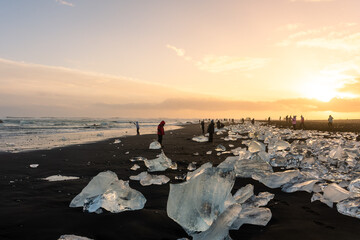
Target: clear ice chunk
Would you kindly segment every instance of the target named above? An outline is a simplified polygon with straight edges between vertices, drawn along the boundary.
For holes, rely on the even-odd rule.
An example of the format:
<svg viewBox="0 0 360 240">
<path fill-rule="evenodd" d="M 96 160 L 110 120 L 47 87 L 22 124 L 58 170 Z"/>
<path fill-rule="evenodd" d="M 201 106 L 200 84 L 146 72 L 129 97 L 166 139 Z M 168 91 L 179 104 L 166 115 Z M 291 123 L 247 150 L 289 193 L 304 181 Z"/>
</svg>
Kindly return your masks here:
<svg viewBox="0 0 360 240">
<path fill-rule="evenodd" d="M 134 164 L 130 169 L 134 171 L 140 168 L 140 166 L 136 164 Z"/>
<path fill-rule="evenodd" d="M 267 172 L 272 174 L 273 170 L 269 163 L 268 163 L 264 161 L 259 157 L 255 157 L 251 159 L 243 159 L 235 162 L 235 168 L 236 176 L 239 177 L 247 178 L 251 178 L 253 174 L 258 173 L 263 173 Z"/>
<path fill-rule="evenodd" d="M 343 148 L 340 146 L 339 146 L 335 149 L 331 150 L 329 154 L 330 158 L 341 160 L 343 158 L 344 152 Z"/>
<path fill-rule="evenodd" d="M 290 144 L 288 142 L 281 140 L 277 140 L 279 141 L 276 141 L 273 147 L 273 148 L 275 151 L 279 151 L 284 150 L 290 148 Z"/>
<path fill-rule="evenodd" d="M 147 168 L 148 168 L 148 172 L 160 171 L 164 171 L 169 168 L 174 169 L 176 169 L 176 163 L 173 163 L 162 151 L 158 158 L 151 160 L 144 160 L 144 162 Z"/>
<path fill-rule="evenodd" d="M 237 229 L 237 230 L 244 224 L 248 224 L 266 226 L 269 221 L 271 220 L 272 216 L 270 209 L 266 208 L 256 208 L 258 207 L 253 208 L 249 207 L 251 208 L 243 208 L 240 213 L 239 218 L 235 221 L 231 227 L 231 229 Z"/>
<path fill-rule="evenodd" d="M 259 207 L 267 205 L 269 201 L 273 199 L 275 195 L 271 193 L 267 192 L 261 192 L 256 196 L 254 195 L 249 198 L 243 205 L 242 203 L 243 208 L 247 208 L 251 207 L 251 208 L 255 207 Z"/>
<path fill-rule="evenodd" d="M 305 191 L 310 193 L 313 191 L 314 185 L 320 180 L 308 180 L 304 181 L 296 183 L 290 183 L 283 185 L 282 190 L 283 191 L 289 193 L 299 191 Z"/>
<path fill-rule="evenodd" d="M 70 202 L 70 207 L 84 207 L 84 211 L 93 212 L 97 212 L 101 207 L 111 212 L 115 213 L 130 210 L 136 210 L 141 209 L 144 207 L 146 200 L 144 196 L 139 192 L 129 187 L 129 182 L 125 181 L 119 180 L 114 172 L 109 171 L 105 171 L 100 173 L 94 177 L 82 191 Z"/>
<path fill-rule="evenodd" d="M 119 139 L 115 139 L 113 144 L 117 144 L 121 143 L 121 140 Z"/>
<path fill-rule="evenodd" d="M 350 197 L 350 192 L 342 188 L 337 184 L 335 183 L 331 183 L 333 184 L 330 184 L 326 187 L 325 187 L 323 191 L 324 193 L 323 197 L 326 199 L 330 200 L 332 202 L 337 202 L 341 201 Z"/>
<path fill-rule="evenodd" d="M 71 235 L 65 234 L 67 235 L 61 235 L 59 239 L 57 240 L 94 240 L 92 239 L 85 237 L 75 235 Z"/>
<path fill-rule="evenodd" d="M 37 168 L 39 165 L 40 164 L 30 164 L 30 168 Z"/>
<path fill-rule="evenodd" d="M 236 203 L 241 204 L 245 202 L 247 200 L 254 195 L 254 186 L 251 184 L 247 184 L 246 186 L 239 189 L 233 196 L 234 199 Z"/>
<path fill-rule="evenodd" d="M 192 172 L 188 172 L 186 178 L 187 181 L 194 177 L 195 177 L 201 174 L 206 170 L 204 169 L 210 168 L 212 167 L 212 163 L 208 162 L 209 163 L 206 163 L 199 167 L 199 168 Z"/>
<path fill-rule="evenodd" d="M 196 142 L 208 142 L 209 141 L 208 137 L 201 135 L 199 136 L 193 137 L 192 140 Z"/>
<path fill-rule="evenodd" d="M 187 166 L 187 170 L 192 171 L 196 169 L 196 164 L 194 163 L 189 163 L 188 168 Z"/>
<path fill-rule="evenodd" d="M 170 180 L 167 176 L 163 175 L 152 175 L 145 171 L 146 172 L 141 172 L 141 173 L 135 176 L 130 176 L 130 179 L 133 180 L 138 180 L 142 186 L 148 186 L 153 184 L 158 185 L 166 184 L 166 183 L 170 181 Z"/>
<path fill-rule="evenodd" d="M 302 175 L 299 170 L 288 170 L 288 171 L 272 173 L 265 172 L 261 173 L 256 173 L 252 174 L 252 178 L 259 181 L 268 187 L 273 188 L 277 188 L 289 182 L 296 181 L 302 177 Z"/>
<path fill-rule="evenodd" d="M 158 141 L 154 141 L 149 145 L 149 149 L 161 149 L 161 145 Z"/>
<path fill-rule="evenodd" d="M 339 213 L 349 216 L 359 218 L 360 220 L 360 197 L 356 197 L 358 198 L 349 198 L 339 202 L 337 205 L 337 209 Z"/>
<path fill-rule="evenodd" d="M 212 153 L 212 151 L 207 151 L 206 153 L 207 155 L 211 155 Z"/>
<path fill-rule="evenodd" d="M 215 149 L 215 151 L 219 152 L 223 152 L 226 151 L 226 147 L 221 144 L 217 145 L 217 147 Z"/>
<path fill-rule="evenodd" d="M 44 180 L 52 182 L 57 181 L 61 181 L 74 180 L 79 179 L 79 177 L 71 176 L 54 175 L 53 175 L 45 178 L 42 179 Z"/>
<path fill-rule="evenodd" d="M 351 192 L 360 194 L 360 178 L 358 178 L 350 182 L 349 186 L 348 187 L 348 188 L 350 191 Z"/>
<path fill-rule="evenodd" d="M 193 240 L 222 240 L 227 238 L 229 233 L 229 230 L 232 225 L 236 219 L 238 219 L 240 213 L 242 208 L 239 204 L 234 204 L 229 207 L 222 213 L 220 215 L 212 224 L 209 229 L 205 231 L 198 234 L 192 234 Z"/>
<path fill-rule="evenodd" d="M 235 175 L 233 171 L 230 171 L 219 168 L 212 168 L 203 168 L 201 173 L 195 175 L 185 182 L 177 184 L 170 184 L 170 191 L 167 206 L 167 215 L 183 227 L 189 234 L 199 231 L 205 231 L 210 228 L 214 221 L 224 210 L 225 201 L 228 199 L 231 194 L 231 190 L 235 181 Z"/>
<path fill-rule="evenodd" d="M 260 152 L 261 151 L 265 151 L 265 145 L 262 143 L 258 141 L 254 140 L 252 141 L 251 141 L 248 147 L 248 151 L 252 153 Z"/>
</svg>

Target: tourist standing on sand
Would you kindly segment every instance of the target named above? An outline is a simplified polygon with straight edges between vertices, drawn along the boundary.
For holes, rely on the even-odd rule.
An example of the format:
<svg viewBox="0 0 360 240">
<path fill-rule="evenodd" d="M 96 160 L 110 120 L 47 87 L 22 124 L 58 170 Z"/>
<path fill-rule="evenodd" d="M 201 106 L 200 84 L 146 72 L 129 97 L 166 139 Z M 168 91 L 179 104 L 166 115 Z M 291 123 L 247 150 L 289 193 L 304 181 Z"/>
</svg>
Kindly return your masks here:
<svg viewBox="0 0 360 240">
<path fill-rule="evenodd" d="M 331 130 L 333 127 L 333 118 L 330 114 L 328 120 L 328 125 Z"/>
<path fill-rule="evenodd" d="M 163 135 L 165 135 L 164 129 L 165 121 L 161 121 L 161 122 L 158 126 L 157 131 L 158 137 L 158 141 L 160 144 L 162 148 L 162 143 Z"/>
<path fill-rule="evenodd" d="M 137 135 L 140 135 L 139 129 L 140 129 L 138 121 L 134 122 L 133 122 L 136 127 L 137 133 Z"/>
<path fill-rule="evenodd" d="M 305 128 L 304 123 L 304 118 L 302 114 L 301 117 L 300 128 L 303 129 Z"/>
<path fill-rule="evenodd" d="M 251 121 L 252 125 L 254 125 L 255 121 L 254 117 Z"/>
<path fill-rule="evenodd" d="M 202 134 L 205 135 L 205 124 L 203 119 L 201 122 Z"/>
<path fill-rule="evenodd" d="M 296 115 L 294 115 L 294 118 L 293 116 L 292 121 L 293 129 L 296 130 Z"/>
<path fill-rule="evenodd" d="M 209 138 L 208 142 L 213 142 L 214 126 L 215 128 L 214 120 L 211 120 L 211 121 L 208 127 L 207 131 L 209 134 Z"/>
</svg>

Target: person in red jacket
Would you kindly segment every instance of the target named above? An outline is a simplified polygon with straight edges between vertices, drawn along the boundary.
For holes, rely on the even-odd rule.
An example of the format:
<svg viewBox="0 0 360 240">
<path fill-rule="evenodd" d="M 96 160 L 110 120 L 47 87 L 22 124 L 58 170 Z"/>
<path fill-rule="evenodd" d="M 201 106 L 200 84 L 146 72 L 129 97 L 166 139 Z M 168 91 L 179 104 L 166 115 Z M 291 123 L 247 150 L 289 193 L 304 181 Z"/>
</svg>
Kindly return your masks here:
<svg viewBox="0 0 360 240">
<path fill-rule="evenodd" d="M 165 121 L 161 121 L 159 125 L 158 126 L 157 131 L 158 137 L 158 141 L 162 147 L 162 141 L 163 135 L 165 135 L 164 129 Z"/>
</svg>

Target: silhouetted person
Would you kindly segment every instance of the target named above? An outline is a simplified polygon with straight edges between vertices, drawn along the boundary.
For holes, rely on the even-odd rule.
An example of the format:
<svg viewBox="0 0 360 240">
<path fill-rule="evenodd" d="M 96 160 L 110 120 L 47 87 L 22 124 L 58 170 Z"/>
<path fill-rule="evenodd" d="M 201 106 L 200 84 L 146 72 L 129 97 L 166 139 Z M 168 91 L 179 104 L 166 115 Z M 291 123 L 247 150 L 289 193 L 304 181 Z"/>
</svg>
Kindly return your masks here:
<svg viewBox="0 0 360 240">
<path fill-rule="evenodd" d="M 293 116 L 292 121 L 293 129 L 296 130 L 296 115 L 294 115 L 294 118 Z"/>
<path fill-rule="evenodd" d="M 254 125 L 255 120 L 254 117 L 251 121 L 252 124 Z"/>
<path fill-rule="evenodd" d="M 163 135 L 165 135 L 164 129 L 165 121 L 161 121 L 160 124 L 159 124 L 157 129 L 158 141 L 160 143 L 161 147 L 163 146 L 162 143 Z"/>
<path fill-rule="evenodd" d="M 140 129 L 138 121 L 134 122 L 133 122 L 136 127 L 137 133 L 137 135 L 140 135 L 139 129 Z"/>
<path fill-rule="evenodd" d="M 279 121 L 281 121 L 281 115 L 279 118 Z"/>
<path fill-rule="evenodd" d="M 241 122 L 242 120 L 242 124 L 244 124 L 244 118 L 242 118 Z"/>
<path fill-rule="evenodd" d="M 221 123 L 219 119 L 216 124 L 218 129 L 222 128 L 221 127 Z"/>
<path fill-rule="evenodd" d="M 208 127 L 207 131 L 209 134 L 209 140 L 207 141 L 212 142 L 213 142 L 214 126 L 215 128 L 214 120 L 211 120 L 211 121 Z"/>
<path fill-rule="evenodd" d="M 272 123 L 271 122 L 271 118 L 269 116 L 268 118 L 268 124 Z"/>
<path fill-rule="evenodd" d="M 333 127 L 333 118 L 330 114 L 328 120 L 328 125 L 331 130 Z"/>
<path fill-rule="evenodd" d="M 303 129 L 305 128 L 304 123 L 304 118 L 302 114 L 301 117 L 300 128 Z"/>
<path fill-rule="evenodd" d="M 285 120 L 286 118 L 286 123 L 288 123 L 288 115 L 286 115 Z"/>
<path fill-rule="evenodd" d="M 205 135 L 205 123 L 203 119 L 201 122 L 202 134 Z"/>
</svg>

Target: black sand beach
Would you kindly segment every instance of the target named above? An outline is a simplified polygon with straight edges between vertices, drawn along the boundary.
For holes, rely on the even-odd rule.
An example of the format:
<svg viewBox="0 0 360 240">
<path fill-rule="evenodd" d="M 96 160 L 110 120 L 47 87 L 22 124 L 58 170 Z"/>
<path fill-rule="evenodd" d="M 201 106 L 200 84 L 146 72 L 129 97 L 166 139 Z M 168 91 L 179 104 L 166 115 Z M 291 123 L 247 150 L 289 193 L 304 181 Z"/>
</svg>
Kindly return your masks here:
<svg viewBox="0 0 360 240">
<path fill-rule="evenodd" d="M 62 234 L 73 234 L 99 240 L 106 239 L 176 239 L 184 237 L 188 237 L 183 228 L 167 216 L 166 207 L 169 190 L 169 184 L 161 185 L 141 186 L 138 181 L 130 181 L 130 186 L 143 194 L 147 200 L 144 209 L 135 211 L 128 211 L 116 214 L 105 211 L 101 214 L 83 212 L 81 208 L 70 208 L 69 203 L 88 183 L 91 179 L 101 171 L 110 170 L 116 173 L 121 180 L 128 180 L 130 175 L 135 175 L 147 169 L 142 162 L 137 163 L 142 167 L 135 171 L 129 170 L 134 163 L 129 161 L 130 158 L 140 156 L 152 159 L 161 151 L 148 149 L 149 145 L 157 135 L 142 135 L 121 137 L 121 144 L 112 144 L 114 139 L 93 143 L 46 150 L 35 151 L 20 153 L 0 153 L 0 187 L 1 191 L 0 216 L 0 239 L 52 239 L 57 240 Z M 237 231 L 230 231 L 230 236 L 235 239 L 360 239 L 360 219 L 345 216 L 337 212 L 336 208 L 330 208 L 326 205 L 318 201 L 310 203 L 311 194 L 304 192 L 286 193 L 278 189 L 271 189 L 258 182 L 251 179 L 237 178 L 233 192 L 249 183 L 254 185 L 255 193 L 266 191 L 276 194 L 267 206 L 272 212 L 272 218 L 266 227 L 250 225 L 244 225 Z M 213 143 L 196 143 L 190 140 L 195 135 L 201 135 L 201 130 L 198 124 L 190 124 L 179 130 L 167 131 L 163 141 L 165 155 L 178 164 L 178 170 L 168 170 L 154 174 L 164 174 L 170 178 L 172 183 L 181 182 L 173 178 L 187 172 L 186 167 L 193 161 L 197 162 L 197 167 L 206 162 L 211 162 L 216 165 L 223 161 L 228 155 L 217 156 L 215 151 L 210 155 L 206 155 L 207 151 L 214 150 L 215 146 L 221 143 L 228 147 L 229 143 L 233 144 L 237 147 L 241 146 L 241 141 L 232 142 L 225 142 L 215 135 Z M 57 174 L 68 176 L 80 176 L 79 180 L 48 182 L 39 179 Z M 308 129 L 323 129 L 310 122 L 305 122 Z M 33 169 L 28 166 L 35 163 L 40 164 L 38 168 Z M 360 129 L 358 124 L 351 130 L 356 132 Z M 193 156 L 195 152 L 199 152 L 199 156 Z"/>
</svg>

